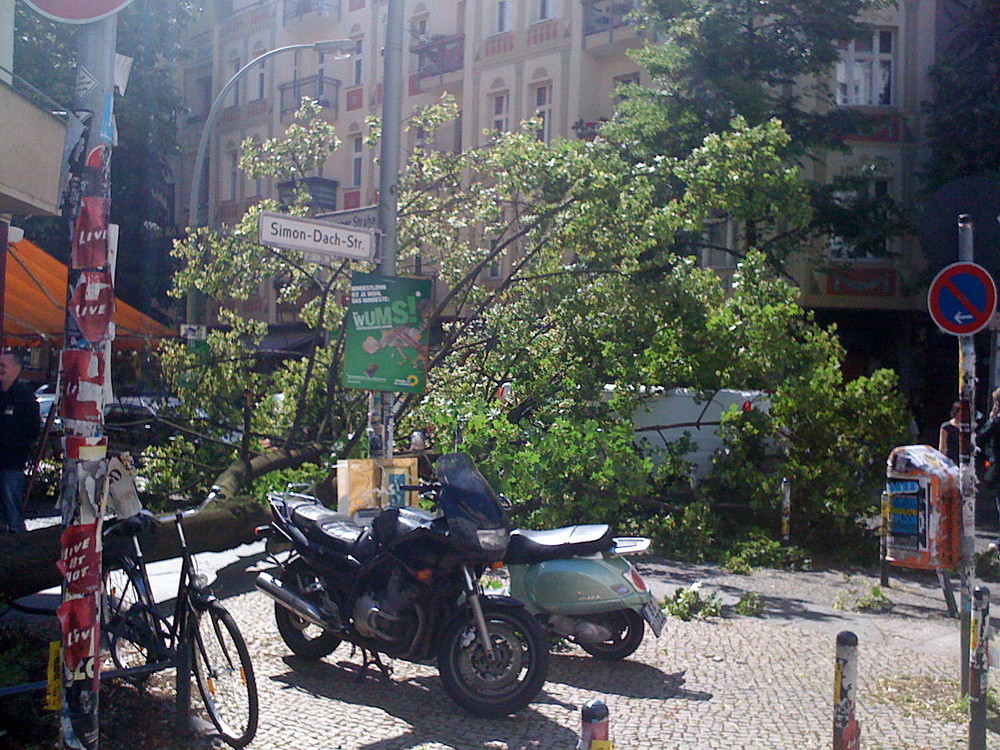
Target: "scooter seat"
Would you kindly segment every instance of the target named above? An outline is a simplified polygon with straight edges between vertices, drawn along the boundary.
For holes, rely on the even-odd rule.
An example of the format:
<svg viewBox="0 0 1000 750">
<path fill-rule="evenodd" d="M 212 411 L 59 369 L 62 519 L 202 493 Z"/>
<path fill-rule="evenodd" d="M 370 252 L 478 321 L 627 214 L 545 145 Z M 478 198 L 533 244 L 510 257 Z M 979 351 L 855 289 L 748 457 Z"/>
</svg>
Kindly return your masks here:
<svg viewBox="0 0 1000 750">
<path fill-rule="evenodd" d="M 591 524 L 566 527 L 551 530 L 533 531 L 518 529 L 512 530 L 504 562 L 511 564 L 530 564 L 549 560 L 566 559 L 577 556 L 596 554 L 608 549 L 613 545 L 612 528 L 606 524 Z"/>
<path fill-rule="evenodd" d="M 337 553 L 350 556 L 355 550 L 355 546 L 364 530 L 351 522 L 349 517 L 332 511 L 319 504 L 303 503 L 292 508 L 291 520 L 303 533 L 307 539 Z"/>
</svg>

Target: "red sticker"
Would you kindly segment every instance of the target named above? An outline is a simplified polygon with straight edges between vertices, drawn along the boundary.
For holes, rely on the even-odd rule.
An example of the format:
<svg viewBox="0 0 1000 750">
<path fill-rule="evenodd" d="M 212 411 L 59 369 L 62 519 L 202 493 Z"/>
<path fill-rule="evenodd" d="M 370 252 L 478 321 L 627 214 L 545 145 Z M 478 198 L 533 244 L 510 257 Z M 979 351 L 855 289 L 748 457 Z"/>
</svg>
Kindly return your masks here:
<svg viewBox="0 0 1000 750">
<path fill-rule="evenodd" d="M 66 528 L 61 537 L 62 545 L 61 559 L 56 564 L 62 574 L 68 591 L 72 594 L 79 595 L 93 593 L 99 589 L 101 584 L 100 569 L 100 555 L 97 548 L 96 523 L 74 525 Z"/>
<path fill-rule="evenodd" d="M 63 350 L 61 357 L 61 368 L 63 391 L 60 401 L 60 416 L 65 420 L 69 420 L 96 423 L 102 418 L 101 407 L 103 399 L 105 376 L 104 357 L 99 353 L 88 350 Z"/>
<path fill-rule="evenodd" d="M 81 272 L 69 301 L 69 310 L 77 324 L 83 337 L 90 343 L 96 343 L 108 337 L 114 312 L 114 295 L 112 278 L 108 271 L 84 271 Z"/>
<path fill-rule="evenodd" d="M 72 263 L 74 268 L 84 268 L 95 269 L 104 268 L 108 262 L 108 233 L 107 214 L 110 201 L 104 198 L 92 197 L 83 197 L 81 210 L 76 222 L 72 245 Z"/>
<path fill-rule="evenodd" d="M 97 636 L 97 601 L 95 596 L 85 596 L 65 601 L 59 606 L 57 613 L 62 629 L 64 649 L 64 663 L 69 673 L 76 673 L 77 669 L 96 654 Z"/>
<path fill-rule="evenodd" d="M 66 457 L 73 460 L 93 461 L 105 459 L 107 453 L 107 436 L 95 437 L 65 436 L 64 442 Z"/>
</svg>

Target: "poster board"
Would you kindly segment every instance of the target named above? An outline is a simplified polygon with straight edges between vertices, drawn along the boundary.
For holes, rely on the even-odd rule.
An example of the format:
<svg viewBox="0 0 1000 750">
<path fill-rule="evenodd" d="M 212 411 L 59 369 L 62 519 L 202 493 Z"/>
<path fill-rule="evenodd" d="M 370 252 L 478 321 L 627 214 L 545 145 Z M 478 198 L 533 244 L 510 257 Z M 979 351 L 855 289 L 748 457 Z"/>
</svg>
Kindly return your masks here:
<svg viewBox="0 0 1000 750">
<path fill-rule="evenodd" d="M 350 459 L 337 461 L 337 509 L 339 513 L 348 515 L 360 522 L 370 519 L 384 508 L 419 504 L 417 493 L 400 490 L 400 485 L 412 485 L 418 483 L 418 467 L 416 458 L 395 458 L 391 459 Z"/>
</svg>

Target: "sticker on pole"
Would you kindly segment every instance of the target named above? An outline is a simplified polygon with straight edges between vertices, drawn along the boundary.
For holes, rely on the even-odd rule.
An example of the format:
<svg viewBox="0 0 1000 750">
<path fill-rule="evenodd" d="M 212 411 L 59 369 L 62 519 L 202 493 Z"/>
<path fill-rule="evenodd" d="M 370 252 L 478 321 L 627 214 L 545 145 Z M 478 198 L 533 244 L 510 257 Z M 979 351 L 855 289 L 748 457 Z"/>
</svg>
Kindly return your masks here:
<svg viewBox="0 0 1000 750">
<path fill-rule="evenodd" d="M 973 263 L 959 262 L 950 265 L 941 270 L 932 282 L 928 294 L 928 306 L 932 319 L 942 331 L 954 335 L 972 335 L 987 326 L 996 309 L 997 294 L 993 279 L 983 267 Z"/>
</svg>

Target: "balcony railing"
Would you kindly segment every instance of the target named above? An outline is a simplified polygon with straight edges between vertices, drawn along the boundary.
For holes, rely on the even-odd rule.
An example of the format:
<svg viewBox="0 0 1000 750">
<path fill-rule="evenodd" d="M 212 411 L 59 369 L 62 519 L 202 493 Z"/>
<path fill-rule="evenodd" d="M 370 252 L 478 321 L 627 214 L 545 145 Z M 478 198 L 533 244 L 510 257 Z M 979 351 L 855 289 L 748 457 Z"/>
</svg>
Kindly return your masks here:
<svg viewBox="0 0 1000 750">
<path fill-rule="evenodd" d="M 461 70 L 464 64 L 464 35 L 452 35 L 454 36 L 434 37 L 420 41 L 411 47 L 411 52 L 417 55 L 417 75 L 421 79 Z"/>
<path fill-rule="evenodd" d="M 298 19 L 310 13 L 317 13 L 322 16 L 333 16 L 340 19 L 340 0 L 284 0 L 283 7 L 283 19 L 285 23 Z"/>
<path fill-rule="evenodd" d="M 628 0 L 583 0 L 583 32 L 585 36 L 607 32 L 629 25 L 625 17 L 633 10 L 633 3 Z"/>
<path fill-rule="evenodd" d="M 303 97 L 315 99 L 321 106 L 332 110 L 334 117 L 338 112 L 338 106 L 339 90 L 341 83 L 339 79 L 327 76 L 314 75 L 296 79 L 278 85 L 280 97 L 280 109 L 281 117 L 296 111 L 300 106 Z"/>
</svg>

